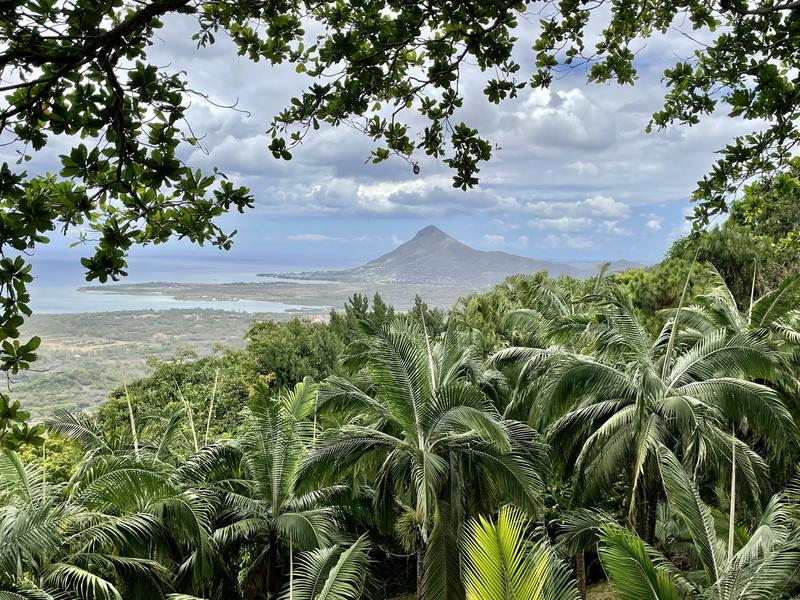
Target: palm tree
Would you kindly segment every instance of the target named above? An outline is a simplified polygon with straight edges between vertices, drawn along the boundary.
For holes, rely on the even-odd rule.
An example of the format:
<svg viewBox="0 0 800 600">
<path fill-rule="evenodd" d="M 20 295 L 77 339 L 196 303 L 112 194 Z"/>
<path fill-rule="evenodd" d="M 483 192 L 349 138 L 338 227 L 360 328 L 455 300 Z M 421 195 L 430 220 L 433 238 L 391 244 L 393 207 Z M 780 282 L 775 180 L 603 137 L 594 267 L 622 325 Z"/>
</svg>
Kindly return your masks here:
<svg viewBox="0 0 800 600">
<path fill-rule="evenodd" d="M 462 544 L 464 564 L 463 572 L 466 600 L 577 600 L 578 593 L 569 569 L 560 561 L 546 544 L 530 542 L 525 536 L 528 520 L 521 511 L 506 506 L 501 509 L 495 522 L 484 517 L 474 518 L 467 524 Z"/>
<path fill-rule="evenodd" d="M 665 446 L 657 448 L 658 461 L 670 507 L 684 522 L 694 543 L 701 570 L 686 575 L 664 556 L 630 532 L 618 526 L 608 525 L 603 528 L 599 550 L 602 563 L 621 600 L 668 600 L 680 598 L 703 600 L 739 600 L 783 597 L 795 580 L 800 563 L 800 539 L 797 528 L 791 516 L 792 508 L 779 496 L 772 499 L 764 512 L 760 523 L 747 542 L 736 552 L 725 548 L 725 539 L 717 536 L 711 511 L 701 500 L 696 484 L 689 480 L 682 465 Z"/>
<path fill-rule="evenodd" d="M 781 282 L 778 287 L 757 298 L 753 296 L 744 308 L 740 309 L 733 293 L 716 270 L 710 268 L 713 284 L 708 291 L 698 298 L 698 302 L 682 310 L 681 320 L 686 326 L 685 337 L 690 338 L 704 335 L 723 328 L 732 334 L 758 331 L 770 337 L 779 349 L 783 368 L 775 370 L 776 380 L 772 383 L 782 390 L 786 398 L 796 397 L 799 388 L 797 379 L 794 375 L 800 365 L 800 311 L 797 306 L 800 299 L 800 275 L 790 275 Z"/>
<path fill-rule="evenodd" d="M 315 435 L 314 415 L 319 387 L 308 379 L 275 396 L 264 380 L 252 387 L 249 415 L 241 439 L 215 441 L 195 451 L 184 430 L 182 409 L 169 418 L 140 416 L 138 425 L 131 418 L 131 433 L 108 437 L 89 415 L 60 412 L 47 423 L 50 429 L 73 440 L 87 453 L 68 486 L 69 496 L 89 506 L 121 515 L 140 514 L 154 518 L 159 526 L 158 543 L 152 545 L 152 556 L 173 567 L 172 587 L 212 598 L 276 598 L 285 580 L 281 576 L 286 557 L 291 566 L 294 550 L 327 548 L 335 536 L 337 512 L 325 503 L 348 491 L 342 486 L 331 486 L 304 493 L 298 487 L 298 467 Z M 348 581 L 346 570 L 329 575 L 334 590 Z M 242 559 L 246 566 L 239 585 L 239 564 Z M 335 546 L 324 550 L 330 557 L 339 552 Z M 360 551 L 348 552 L 352 562 Z"/>
<path fill-rule="evenodd" d="M 523 279 L 515 289 L 524 307 L 507 312 L 504 318 L 511 339 L 518 344 L 497 351 L 489 358 L 489 366 L 495 370 L 491 381 L 496 404 L 501 408 L 504 416 L 523 419 L 536 429 L 547 427 L 552 420 L 537 400 L 542 398 L 540 374 L 547 369 L 553 357 L 569 353 L 590 353 L 594 350 L 592 328 L 596 323 L 597 300 L 609 286 L 605 264 L 593 281 L 582 282 L 563 277 L 556 279 L 549 278 L 546 273 L 537 274 L 532 281 Z"/>
<path fill-rule="evenodd" d="M 681 309 L 682 314 L 681 319 L 689 327 L 705 333 L 724 328 L 732 333 L 741 333 L 749 330 L 762 329 L 777 334 L 787 325 L 787 321 L 797 309 L 797 302 L 800 296 L 800 275 L 791 275 L 784 279 L 777 288 L 766 293 L 760 297 L 752 297 L 744 309 L 740 308 L 733 293 L 717 270 L 709 266 L 708 273 L 711 278 L 711 283 L 708 290 L 698 298 L 696 303 Z"/>
<path fill-rule="evenodd" d="M 254 386 L 250 402 L 250 415 L 243 438 L 238 445 L 241 452 L 241 480 L 221 495 L 221 522 L 214 534 L 215 542 L 223 549 L 230 546 L 250 548 L 253 557 L 244 576 L 244 598 L 274 597 L 281 585 L 282 556 L 286 551 L 290 562 L 295 547 L 299 549 L 312 549 L 330 546 L 334 537 L 337 522 L 335 509 L 324 505 L 325 501 L 342 491 L 342 487 L 330 486 L 303 493 L 298 485 L 299 466 L 307 456 L 316 429 L 312 419 L 317 403 L 318 385 L 307 378 L 291 391 L 282 393 L 275 397 L 263 381 Z"/>
<path fill-rule="evenodd" d="M 795 424 L 776 392 L 764 385 L 755 383 L 750 379 L 770 380 L 780 357 L 768 337 L 756 332 L 730 333 L 722 328 L 707 333 L 691 345 L 677 341 L 675 321 L 668 322 L 655 340 L 639 322 L 627 294 L 612 286 L 599 298 L 596 314 L 569 320 L 570 327 L 580 323 L 580 335 L 593 355 L 553 350 L 543 360 L 540 352 L 531 358 L 540 362 L 537 400 L 531 411 L 543 422 L 549 422 L 548 435 L 554 448 L 562 449 L 566 465 L 574 463 L 574 476 L 579 493 L 586 499 L 607 493 L 621 477 L 627 482 L 626 511 L 631 520 L 640 504 L 639 529 L 645 539 L 652 542 L 659 491 L 658 472 L 654 461 L 656 448 L 662 443 L 677 448 L 688 468 L 698 473 L 702 466 L 720 469 L 730 460 L 731 448 L 735 448 L 737 470 L 756 504 L 761 488 L 759 479 L 766 467 L 760 456 L 731 433 L 733 425 L 744 419 L 775 449 L 795 437 Z"/>
<path fill-rule="evenodd" d="M 41 466 L 34 464 L 24 465 L 13 451 L 0 450 L 0 597 L 10 599 L 69 597 L 107 600 L 162 598 L 168 586 L 168 571 L 164 566 L 146 557 L 146 548 L 157 541 L 163 532 L 157 519 L 152 515 L 143 513 L 120 515 L 93 510 L 72 499 L 63 497 L 61 487 L 49 484 Z"/>
<path fill-rule="evenodd" d="M 406 319 L 398 319 L 373 331 L 362 351 L 361 385 L 342 378 L 329 378 L 320 396 L 320 404 L 327 409 L 357 415 L 348 423 L 330 432 L 305 460 L 304 471 L 313 477 L 339 477 L 361 461 L 379 457 L 376 500 L 381 501 L 392 496 L 407 509 L 398 526 L 404 527 L 403 538 L 417 550 L 417 595 L 431 600 L 459 595 L 457 532 L 467 512 L 493 510 L 498 498 L 509 500 L 534 513 L 539 507 L 546 448 L 531 429 L 517 422 L 505 421 L 476 384 L 483 367 L 475 351 L 451 325 L 441 339 L 430 340 L 422 326 Z"/>
<path fill-rule="evenodd" d="M 84 451 L 84 458 L 77 466 L 65 489 L 68 499 L 90 509 L 119 517 L 145 515 L 157 520 L 160 534 L 147 550 L 149 556 L 163 564 L 175 566 L 174 576 L 168 581 L 173 588 L 190 590 L 199 593 L 209 592 L 214 585 L 223 596 L 233 594 L 238 587 L 235 577 L 225 576 L 229 569 L 213 538 L 218 501 L 215 479 L 226 477 L 230 466 L 238 463 L 237 449 L 229 442 L 214 443 L 195 452 L 184 432 L 184 410 L 180 409 L 167 417 L 141 415 L 137 426 L 131 411 L 131 431 L 108 433 L 88 414 L 57 411 L 46 423 L 48 430 L 69 439 Z"/>
</svg>

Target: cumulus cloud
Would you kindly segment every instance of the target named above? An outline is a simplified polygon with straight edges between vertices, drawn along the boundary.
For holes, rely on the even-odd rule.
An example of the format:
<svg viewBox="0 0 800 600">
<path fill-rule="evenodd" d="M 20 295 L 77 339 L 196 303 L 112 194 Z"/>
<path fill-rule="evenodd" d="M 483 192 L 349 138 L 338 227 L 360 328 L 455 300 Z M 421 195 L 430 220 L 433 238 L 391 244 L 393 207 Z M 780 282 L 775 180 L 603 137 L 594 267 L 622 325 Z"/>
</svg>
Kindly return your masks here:
<svg viewBox="0 0 800 600">
<path fill-rule="evenodd" d="M 552 247 L 566 247 L 579 250 L 587 250 L 595 247 L 595 243 L 589 238 L 582 236 L 559 234 L 551 234 L 546 236 L 543 240 L 544 243 Z"/>
<path fill-rule="evenodd" d="M 548 232 L 598 232 L 615 236 L 631 235 L 630 228 L 620 223 L 629 217 L 630 209 L 626 204 L 617 201 L 612 197 L 601 195 L 596 195 L 577 202 L 551 202 L 545 201 L 531 202 L 526 205 L 526 210 L 543 216 L 527 220 L 527 226 L 534 230 Z"/>
<path fill-rule="evenodd" d="M 586 199 L 582 202 L 578 204 L 578 210 L 585 208 L 591 214 L 596 217 L 608 219 L 615 219 L 624 218 L 628 216 L 630 209 L 626 204 L 617 201 L 610 197 L 601 195 L 597 195 Z"/>
<path fill-rule="evenodd" d="M 623 236 L 632 235 L 632 231 L 628 228 L 620 225 L 617 221 L 613 220 L 607 221 L 602 221 L 598 226 L 599 231 L 605 232 L 617 236 Z"/>
<path fill-rule="evenodd" d="M 606 117 L 604 109 L 595 101 L 588 97 L 581 89 L 574 88 L 567 90 L 537 89 L 531 90 L 527 97 L 513 114 L 516 120 L 510 119 L 506 123 L 511 126 L 509 132 L 521 133 L 536 144 L 549 146 L 555 144 L 562 148 L 586 151 L 602 149 L 614 144 L 619 132 L 614 123 Z"/>
<path fill-rule="evenodd" d="M 460 77 L 466 99 L 459 117 L 498 146 L 490 163 L 481 165 L 480 186 L 466 192 L 452 188 L 452 172 L 437 158 L 420 156 L 421 173 L 416 176 L 406 162 L 395 158 L 378 165 L 364 164 L 374 143 L 350 127 L 324 127 L 310 134 L 289 162 L 274 159 L 268 149 L 267 123 L 310 82 L 290 65 L 269 66 L 238 57 L 232 44 L 222 36 L 211 48 L 199 50 L 191 39 L 196 24 L 188 17 L 169 18 L 149 52 L 153 63 L 185 71 L 191 86 L 208 94 L 218 104 L 237 104 L 237 110 L 225 109 L 195 97 L 187 116 L 209 154 L 189 149 L 181 158 L 194 167 L 219 166 L 235 183 L 250 186 L 256 199 L 255 213 L 227 218 L 232 228 L 240 229 L 238 244 L 263 243 L 264 228 L 236 219 L 251 219 L 259 224 L 320 217 L 331 221 L 315 232 L 292 234 L 278 229 L 272 241 L 393 243 L 388 232 L 414 222 L 460 223 L 463 231 L 475 231 L 471 243 L 495 243 L 523 249 L 530 255 L 554 258 L 591 257 L 596 248 L 614 246 L 616 255 L 635 247 L 639 258 L 656 259 L 662 255 L 671 237 L 687 230 L 682 218 L 696 181 L 712 167 L 717 149 L 748 127 L 717 112 L 693 128 L 674 127 L 651 134 L 643 133 L 649 117 L 663 102 L 662 72 L 680 56 L 691 55 L 692 42 L 677 32 L 654 38 L 637 55 L 639 78 L 635 86 L 587 85 L 581 72 L 555 80 L 549 90 L 521 90 L 518 98 L 494 106 L 482 95 L 486 74 L 466 64 Z M 37 153 L 28 168 L 32 172 L 54 171 L 66 143 L 55 138 L 47 152 Z M 530 75 L 530 40 L 520 41 L 521 80 Z M 0 159 L 10 161 L 15 158 L 9 149 L 0 149 Z M 367 239 L 355 240 L 352 231 L 368 231 Z M 382 219 L 382 232 L 375 232 L 372 219 Z M 250 240 L 246 238 L 248 228 L 255 232 Z"/>
<path fill-rule="evenodd" d="M 565 216 L 560 218 L 540 219 L 534 219 L 527 222 L 531 228 L 543 231 L 580 231 L 588 229 L 593 225 L 594 221 L 586 217 L 569 217 Z"/>
<path fill-rule="evenodd" d="M 520 223 L 507 220 L 500 218 L 493 218 L 491 222 L 497 228 L 503 231 L 517 230 L 521 227 Z"/>
<path fill-rule="evenodd" d="M 650 231 L 654 233 L 660 231 L 662 227 L 662 223 L 663 219 L 655 215 L 648 215 L 647 219 L 644 224 L 645 228 Z"/>
<path fill-rule="evenodd" d="M 542 201 L 528 202 L 525 206 L 526 211 L 548 218 L 560 218 L 564 216 L 590 218 L 596 218 L 608 220 L 626 218 L 630 213 L 630 207 L 624 203 L 620 202 L 609 196 L 597 195 L 574 202 L 554 202 Z"/>
</svg>

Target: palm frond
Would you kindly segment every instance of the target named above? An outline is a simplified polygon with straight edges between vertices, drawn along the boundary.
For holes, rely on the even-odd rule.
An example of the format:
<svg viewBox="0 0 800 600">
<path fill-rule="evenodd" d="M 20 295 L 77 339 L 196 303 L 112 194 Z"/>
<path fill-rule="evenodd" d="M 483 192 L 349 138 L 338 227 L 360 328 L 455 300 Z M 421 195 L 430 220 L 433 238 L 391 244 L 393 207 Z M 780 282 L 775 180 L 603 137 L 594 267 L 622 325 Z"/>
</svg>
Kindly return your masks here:
<svg viewBox="0 0 800 600">
<path fill-rule="evenodd" d="M 602 565 L 620 600 L 678 600 L 680 596 L 677 589 L 668 572 L 658 568 L 644 544 L 637 536 L 618 526 L 606 526 L 603 530 L 598 551 Z"/>
<path fill-rule="evenodd" d="M 467 600 L 574 600 L 578 598 L 577 589 L 568 569 L 554 557 L 547 545 L 531 543 L 526 536 L 528 522 L 521 511 L 508 507 L 502 507 L 495 523 L 481 516 L 467 523 L 463 538 L 463 577 Z"/>
<path fill-rule="evenodd" d="M 301 553 L 298 562 L 298 566 L 293 578 L 292 590 L 286 589 L 282 596 L 283 600 L 291 598 L 298 600 L 358 600 L 363 592 L 369 566 L 369 540 L 364 534 L 349 547 L 343 550 L 339 546 L 329 547 Z"/>
<path fill-rule="evenodd" d="M 659 465 L 668 500 L 673 511 L 683 519 L 695 544 L 698 556 L 702 563 L 710 581 L 716 581 L 721 575 L 724 565 L 724 557 L 716 533 L 713 517 L 707 505 L 703 503 L 695 485 L 689 481 L 683 468 L 671 451 L 662 445 L 658 450 Z"/>
</svg>

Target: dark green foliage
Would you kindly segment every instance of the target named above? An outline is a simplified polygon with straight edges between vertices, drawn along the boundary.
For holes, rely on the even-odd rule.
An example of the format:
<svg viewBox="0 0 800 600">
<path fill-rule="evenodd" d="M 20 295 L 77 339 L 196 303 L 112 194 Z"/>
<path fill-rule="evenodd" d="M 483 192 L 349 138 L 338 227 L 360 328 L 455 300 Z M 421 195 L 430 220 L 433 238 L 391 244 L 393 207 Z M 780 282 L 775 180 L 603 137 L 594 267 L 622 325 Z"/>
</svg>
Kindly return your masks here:
<svg viewBox="0 0 800 600">
<path fill-rule="evenodd" d="M 796 238 L 800 222 L 800 159 L 796 158 L 791 160 L 787 171 L 773 174 L 747 186 L 742 197 L 731 206 L 731 220 L 737 224 L 749 226 L 756 235 L 765 236 L 774 242 L 790 243 Z"/>
<path fill-rule="evenodd" d="M 211 419 L 211 432 L 216 437 L 230 435 L 237 430 L 242 420 L 242 408 L 246 405 L 249 387 L 257 380 L 260 374 L 258 363 L 254 356 L 245 351 L 225 351 L 222 355 L 194 360 L 157 361 L 154 373 L 127 386 L 127 393 L 136 409 L 144 414 L 168 415 L 176 410 L 185 408 L 184 399 L 190 404 L 198 427 L 205 431 L 209 411 L 214 397 Z M 109 433 L 129 429 L 126 389 L 120 388 L 114 391 L 98 412 L 98 418 Z"/>
<path fill-rule="evenodd" d="M 663 264 L 673 261 L 685 264 L 689 262 L 696 256 L 700 263 L 713 265 L 723 278 L 741 307 L 749 305 L 755 275 L 755 297 L 759 296 L 773 288 L 781 281 L 767 281 L 763 276 L 763 265 L 773 262 L 772 256 L 773 250 L 768 238 L 754 234 L 750 228 L 727 223 L 724 227 L 716 227 L 706 232 L 685 238 L 676 242 L 669 251 L 667 259 Z"/>
<path fill-rule="evenodd" d="M 768 254 L 759 256 L 759 279 L 765 289 L 774 289 L 787 275 L 800 271 L 800 159 L 795 158 L 790 163 L 790 168 L 785 172 L 774 173 L 746 187 L 742 198 L 732 205 L 730 221 L 750 229 L 753 235 L 763 238 L 769 243 Z"/>
<path fill-rule="evenodd" d="M 148 63 L 146 50 L 167 16 L 192 19 L 199 50 L 215 43 L 219 34 L 230 37 L 242 57 L 274 64 L 289 61 L 312 79 L 307 89 L 271 122 L 269 151 L 278 159 L 291 159 L 292 149 L 321 124 L 352 124 L 377 144 L 370 157 L 376 163 L 398 154 L 420 172 L 419 153 L 441 160 L 454 171 L 453 186 L 466 189 L 478 184 L 479 164 L 491 158 L 493 147 L 472 125 L 459 121 L 464 91 L 459 86 L 462 65 L 470 62 L 486 73 L 485 98 L 492 103 L 515 97 L 525 86 L 548 87 L 558 72 L 589 63 L 588 81 L 633 84 L 637 76 L 634 50 L 647 38 L 668 31 L 677 18 L 696 29 L 721 33 L 664 73 L 669 90 L 662 108 L 654 113 L 650 127 L 697 123 L 724 103 L 731 117 L 767 124 L 763 130 L 736 138 L 722 150 L 722 157 L 695 190 L 697 224 L 704 225 L 726 209 L 740 182 L 784 168 L 798 139 L 797 34 L 800 24 L 794 2 L 727 0 L 718 4 L 694 0 L 675 3 L 627 2 L 606 13 L 575 2 L 550 3 L 531 11 L 540 17 L 540 30 L 533 46 L 535 73 L 528 82 L 520 74 L 515 31 L 531 5 L 525 1 L 491 0 L 479 2 L 306 2 L 287 0 L 268 2 L 156 0 L 147 4 L 123 0 L 100 6 L 93 0 L 79 0 L 66 4 L 35 0 L 14 0 L 0 5 L 0 32 L 5 43 L 0 60 L 6 95 L 0 109 L 0 133 L 8 133 L 21 164 L 56 138 L 68 139 L 59 174 L 30 177 L 4 163 L 0 169 L 0 298 L 0 369 L 24 369 L 35 357 L 36 340 L 15 344 L 28 309 L 29 264 L 19 255 L 47 242 L 51 231 L 87 227 L 96 239 L 94 250 L 81 260 L 89 280 L 117 279 L 127 274 L 126 258 L 131 246 L 162 243 L 176 237 L 229 249 L 233 236 L 216 225 L 217 218 L 231 210 L 243 211 L 253 206 L 252 196 L 215 169 L 204 174 L 178 158 L 201 142 L 183 125 L 192 91 L 184 73 Z M 422 117 L 421 125 L 413 126 L 402 115 L 405 110 Z M 306 23 L 321 33 L 307 45 Z"/>
<path fill-rule="evenodd" d="M 329 326 L 332 332 L 342 343 L 346 347 L 362 337 L 363 333 L 359 325 L 360 321 L 365 321 L 377 327 L 393 318 L 395 313 L 394 308 L 385 304 L 380 294 L 376 292 L 373 298 L 371 309 L 368 297 L 364 295 L 357 293 L 345 303 L 343 314 L 332 309 L 329 319 Z"/>
<path fill-rule="evenodd" d="M 21 446 L 19 453 L 21 460 L 26 463 L 30 462 L 38 464 L 41 468 L 44 475 L 48 480 L 54 483 L 63 483 L 68 481 L 72 475 L 76 466 L 81 459 L 83 454 L 79 447 L 68 439 L 50 433 L 45 442 L 38 446 L 27 444 Z"/>
<path fill-rule="evenodd" d="M 411 319 L 421 325 L 428 335 L 435 338 L 446 331 L 446 322 L 447 312 L 438 307 L 430 308 L 419 295 L 416 295 L 414 306 L 408 314 Z"/>
<path fill-rule="evenodd" d="M 21 409 L 18 401 L 12 401 L 5 395 L 0 392 L 0 447 L 9 448 L 16 448 L 26 444 L 41 445 L 44 439 L 41 435 L 45 432 L 41 426 L 28 424 L 29 414 Z"/>
<path fill-rule="evenodd" d="M 336 373 L 340 353 L 343 348 L 342 343 L 326 323 L 303 321 L 297 317 L 287 322 L 267 321 L 255 324 L 247 334 L 248 342 L 246 351 L 256 362 L 259 373 L 272 376 L 275 387 L 281 388 L 290 386 L 307 376 L 319 380 Z"/>
<path fill-rule="evenodd" d="M 688 292 L 687 304 L 692 302 L 698 295 L 706 291 L 711 281 L 703 263 L 698 261 L 692 269 L 693 256 L 688 258 L 681 257 L 669 257 L 654 267 L 643 269 L 636 269 L 616 276 L 617 280 L 624 286 L 639 317 L 651 333 L 658 333 L 667 317 L 659 312 L 678 305 L 683 287 L 691 267 L 692 271 Z"/>
<path fill-rule="evenodd" d="M 602 521 L 597 552 L 622 598 L 706 598 L 724 588 L 727 598 L 795 596 L 799 561 L 796 485 L 764 503 L 776 482 L 768 478 L 768 461 L 796 446 L 796 429 L 781 395 L 795 388 L 799 318 L 779 274 L 794 263 L 797 180 L 791 153 L 798 140 L 798 2 L 617 2 L 599 25 L 588 3 L 547 3 L 534 46 L 536 72 L 530 82 L 519 80 L 514 35 L 526 2 L 254 2 L 17 0 L 0 5 L 0 67 L 8 94 L 0 109 L 0 132 L 15 137 L 21 162 L 59 136 L 69 140 L 59 174 L 30 178 L 4 164 L 0 170 L 0 370 L 13 375 L 35 361 L 39 340 L 19 341 L 29 302 L 30 267 L 21 255 L 48 241 L 50 231 L 87 227 L 97 242 L 83 262 L 89 281 L 125 276 L 130 247 L 183 238 L 228 249 L 232 238 L 215 223 L 226 211 L 252 208 L 252 196 L 216 170 L 205 174 L 178 160 L 197 140 L 182 126 L 191 93 L 183 74 L 148 64 L 146 48 L 168 14 L 195 19 L 198 46 L 209 46 L 222 32 L 252 61 L 293 62 L 314 80 L 271 124 L 271 153 L 282 160 L 319 124 L 353 124 L 374 141 L 373 163 L 398 154 L 419 171 L 419 153 L 441 160 L 454 171 L 454 187 L 472 188 L 493 146 L 458 117 L 463 101 L 459 69 L 469 61 L 488 74 L 484 93 L 491 103 L 515 96 L 526 84 L 547 88 L 558 70 L 590 62 L 589 81 L 635 82 L 635 49 L 642 39 L 669 30 L 678 18 L 718 36 L 664 74 L 669 93 L 650 125 L 694 124 L 724 103 L 732 117 L 755 121 L 764 131 L 734 139 L 696 190 L 695 222 L 703 226 L 727 207 L 740 182 L 768 173 L 747 191 L 730 224 L 679 244 L 666 262 L 653 269 L 585 283 L 536 277 L 514 279 L 487 298 L 471 298 L 452 322 L 419 299 L 408 317 L 398 320 L 382 302 L 357 297 L 333 324 L 260 322 L 249 331 L 247 349 L 197 361 L 162 363 L 152 377 L 117 392 L 96 420 L 84 414 L 58 413 L 47 425 L 59 438 L 26 465 L 12 451 L 0 450 L 0 595 L 6 597 L 143 598 L 273 598 L 293 582 L 295 552 L 301 550 L 297 593 L 339 599 L 361 594 L 368 555 L 363 531 L 392 516 L 397 545 L 417 554 L 418 591 L 428 600 L 461 597 L 459 533 L 467 515 L 488 516 L 510 501 L 540 519 L 548 471 L 564 475 L 565 498 L 612 504 L 625 523 Z M 655 543 L 658 511 L 666 503 L 694 543 L 696 555 L 666 556 L 622 526 L 634 523 L 644 540 Z M 44 441 L 17 405 L 0 394 L 0 444 Z M 720 539 L 700 486 L 727 489 L 732 544 Z M 763 265 L 757 296 L 774 288 L 742 318 L 753 263 Z M 728 286 L 707 292 L 701 265 L 711 261 Z M 700 258 L 685 299 L 677 295 L 694 254 Z M 66 487 L 59 482 L 77 447 L 82 454 Z M 538 564 L 555 566 L 544 538 Z M 423 119 L 418 130 L 403 121 L 407 109 Z M 322 402 L 308 376 L 325 380 Z M 305 22 L 321 33 L 307 46 Z M 737 516 L 758 527 L 736 532 Z M 537 597 L 554 598 L 556 586 L 544 586 Z"/>
<path fill-rule="evenodd" d="M 577 591 L 567 564 L 556 552 L 575 554 L 581 586 L 604 571 L 623 596 L 634 598 L 652 584 L 667 594 L 677 589 L 699 598 L 715 577 L 729 581 L 742 599 L 750 584 L 764 598 L 776 590 L 793 590 L 792 574 L 800 562 L 796 486 L 769 469 L 789 470 L 796 459 L 797 427 L 783 401 L 794 393 L 798 342 L 797 279 L 792 277 L 742 311 L 722 276 L 700 264 L 678 311 L 658 282 L 681 289 L 690 265 L 672 257 L 654 269 L 582 282 L 539 275 L 514 277 L 486 294 L 465 299 L 449 316 L 430 310 L 420 298 L 409 315 L 393 316 L 393 308 L 356 295 L 331 322 L 261 322 L 251 328 L 246 348 L 199 359 L 188 352 L 171 361 L 157 363 L 153 375 L 117 390 L 96 417 L 59 411 L 47 421 L 50 437 L 42 449 L 28 446 L 22 456 L 0 453 L 0 541 L 20 567 L 0 569 L 0 593 L 37 587 L 62 594 L 95 581 L 97 598 L 167 598 L 168 592 L 206 598 L 256 600 L 292 595 L 336 598 L 379 597 L 381 587 L 410 591 L 416 587 L 424 600 L 460 600 L 483 580 L 499 593 L 517 587 L 503 577 L 504 565 L 529 555 L 534 593 L 523 600 L 574 598 Z M 508 503 L 522 510 L 514 533 L 501 515 L 495 531 L 489 520 Z M 650 333 L 645 323 L 655 302 L 663 302 L 663 326 Z M 469 518 L 482 523 L 488 538 L 464 542 Z M 280 385 L 303 370 L 316 372 L 324 380 Z M 44 523 L 27 536 L 27 513 Z M 502 558 L 494 551 L 508 542 L 513 546 Z M 725 541 L 732 530 L 734 543 L 729 554 Z M 404 572 L 402 555 L 414 556 Z M 703 572 L 709 581 L 683 575 Z"/>
</svg>

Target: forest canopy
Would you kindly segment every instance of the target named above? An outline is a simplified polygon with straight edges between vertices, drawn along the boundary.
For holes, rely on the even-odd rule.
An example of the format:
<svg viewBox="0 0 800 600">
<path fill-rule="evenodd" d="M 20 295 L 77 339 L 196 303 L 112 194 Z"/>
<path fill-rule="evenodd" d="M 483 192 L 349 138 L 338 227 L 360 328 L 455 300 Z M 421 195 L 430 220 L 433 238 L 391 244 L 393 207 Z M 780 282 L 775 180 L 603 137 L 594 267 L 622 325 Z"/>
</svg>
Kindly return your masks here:
<svg viewBox="0 0 800 600">
<path fill-rule="evenodd" d="M 733 118 L 753 122 L 753 133 L 736 137 L 721 150 L 721 158 L 695 190 L 695 222 L 701 226 L 726 209 L 741 184 L 753 177 L 779 175 L 791 159 L 797 136 L 798 13 L 796 3 L 777 0 L 704 2 L 509 2 L 505 0 L 454 3 L 386 1 L 359 3 L 283 0 L 271 2 L 156 0 L 150 2 L 77 0 L 73 2 L 14 0 L 0 5 L 0 31 L 5 42 L 0 58 L 4 98 L 0 106 L 0 137 L 19 156 L 18 165 L 4 164 L 0 170 L 2 218 L 0 229 L 2 312 L 0 316 L 0 368 L 12 373 L 35 360 L 38 340 L 19 341 L 19 329 L 29 309 L 30 266 L 24 255 L 47 241 L 52 231 L 90 230 L 95 249 L 82 260 L 88 281 L 124 277 L 131 246 L 163 243 L 176 237 L 229 249 L 233 237 L 216 223 L 225 212 L 253 208 L 253 194 L 215 169 L 204 173 L 185 161 L 188 151 L 202 145 L 187 112 L 191 100 L 212 101 L 204 91 L 192 89 L 184 73 L 149 61 L 148 48 L 167 18 L 191 20 L 199 52 L 226 36 L 239 54 L 255 62 L 296 64 L 297 73 L 309 78 L 308 88 L 269 124 L 271 154 L 289 160 L 294 147 L 321 125 L 354 127 L 374 141 L 373 163 L 398 155 L 419 171 L 423 155 L 443 161 L 453 172 L 453 185 L 466 189 L 478 184 L 479 165 L 493 156 L 492 142 L 459 116 L 464 102 L 459 75 L 468 62 L 485 73 L 485 100 L 496 104 L 528 87 L 545 87 L 568 70 L 586 72 L 589 81 L 636 84 L 636 50 L 650 37 L 663 35 L 674 27 L 698 40 L 696 51 L 665 72 L 666 95 L 662 107 L 655 107 L 649 128 L 695 124 L 721 107 Z M 59 173 L 26 173 L 20 165 L 58 139 L 67 145 Z M 534 36 L 533 48 L 520 55 L 517 45 Z M 534 60 L 534 73 L 522 75 L 521 65 Z"/>
</svg>

